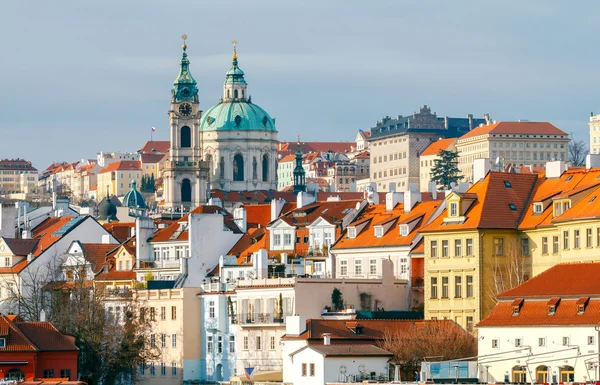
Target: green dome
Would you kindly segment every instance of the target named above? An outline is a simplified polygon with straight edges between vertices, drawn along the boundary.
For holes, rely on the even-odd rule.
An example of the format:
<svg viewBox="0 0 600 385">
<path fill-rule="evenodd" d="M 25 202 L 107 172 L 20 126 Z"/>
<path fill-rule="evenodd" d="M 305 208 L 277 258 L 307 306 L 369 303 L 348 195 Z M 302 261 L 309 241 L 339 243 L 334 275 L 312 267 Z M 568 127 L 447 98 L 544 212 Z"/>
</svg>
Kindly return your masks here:
<svg viewBox="0 0 600 385">
<path fill-rule="evenodd" d="M 267 112 L 259 106 L 248 101 L 230 101 L 226 102 L 222 102 L 212 107 L 203 114 L 200 125 L 200 131 L 207 131 L 238 130 L 245 131 L 267 131 L 276 132 L 275 119 L 271 118 Z"/>
<path fill-rule="evenodd" d="M 136 209 L 146 209 L 147 207 L 143 195 L 137 190 L 136 186 L 136 182 L 134 179 L 131 184 L 131 190 L 124 196 L 123 201 L 123 206 Z"/>
</svg>

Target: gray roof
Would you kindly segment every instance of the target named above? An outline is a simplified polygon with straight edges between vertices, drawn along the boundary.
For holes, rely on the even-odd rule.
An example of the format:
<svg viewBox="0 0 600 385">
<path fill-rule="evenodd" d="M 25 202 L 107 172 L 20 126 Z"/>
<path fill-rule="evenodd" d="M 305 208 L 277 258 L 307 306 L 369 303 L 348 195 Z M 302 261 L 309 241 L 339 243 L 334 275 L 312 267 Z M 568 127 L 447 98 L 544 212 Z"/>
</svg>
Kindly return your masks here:
<svg viewBox="0 0 600 385">
<path fill-rule="evenodd" d="M 388 351 L 371 344 L 338 344 L 322 345 L 310 344 L 289 355 L 292 356 L 308 348 L 309 348 L 319 353 L 324 357 L 333 356 L 375 356 L 390 357 L 394 355 Z"/>
</svg>

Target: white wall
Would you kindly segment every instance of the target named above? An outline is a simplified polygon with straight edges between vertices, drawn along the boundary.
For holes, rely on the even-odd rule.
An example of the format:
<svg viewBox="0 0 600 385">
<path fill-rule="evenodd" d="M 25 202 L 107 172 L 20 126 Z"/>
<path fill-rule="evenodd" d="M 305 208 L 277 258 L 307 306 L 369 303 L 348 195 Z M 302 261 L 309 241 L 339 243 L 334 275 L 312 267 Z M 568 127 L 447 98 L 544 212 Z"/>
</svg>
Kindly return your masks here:
<svg viewBox="0 0 600 385">
<path fill-rule="evenodd" d="M 536 367 L 543 365 L 550 366 L 550 372 L 555 371 L 558 378 L 560 367 L 566 365 L 574 367 L 576 383 L 591 379 L 599 380 L 597 369 L 587 372 L 585 360 L 597 361 L 599 331 L 595 330 L 593 326 L 564 326 L 562 327 L 479 327 L 478 349 L 480 372 L 480 380 L 489 382 L 504 381 L 505 372 L 509 372 L 509 380 L 512 380 L 512 368 L 521 365 L 528 365 L 527 381 L 535 377 Z M 517 338 L 521 339 L 522 350 L 514 346 Z M 569 337 L 569 346 L 563 346 L 563 337 Z M 492 340 L 498 340 L 498 348 L 492 347 Z M 540 346 L 540 338 L 545 339 L 545 346 Z M 486 368 L 489 364 L 489 378 L 486 378 Z M 593 337 L 593 344 L 588 344 L 588 337 Z M 582 357 L 575 358 L 578 354 L 577 347 Z M 527 358 L 530 352 L 534 357 Z M 492 355 L 489 359 L 484 357 Z M 529 346 L 531 350 L 524 347 Z"/>
</svg>

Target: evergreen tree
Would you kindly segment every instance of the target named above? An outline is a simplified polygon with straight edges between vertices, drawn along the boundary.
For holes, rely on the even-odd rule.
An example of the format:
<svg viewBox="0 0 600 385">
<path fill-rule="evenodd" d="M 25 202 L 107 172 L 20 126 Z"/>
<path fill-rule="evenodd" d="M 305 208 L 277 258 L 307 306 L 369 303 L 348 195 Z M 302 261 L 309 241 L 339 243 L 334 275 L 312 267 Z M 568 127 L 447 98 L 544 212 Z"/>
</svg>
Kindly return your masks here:
<svg viewBox="0 0 600 385">
<path fill-rule="evenodd" d="M 140 190 L 141 192 L 145 192 L 146 190 L 146 177 L 144 174 L 141 179 L 140 186 Z"/>
<path fill-rule="evenodd" d="M 453 151 L 441 150 L 438 154 L 438 158 L 434 160 L 434 165 L 431 171 L 432 175 L 431 180 L 449 190 L 451 183 L 457 183 L 465 177 L 461 175 L 458 166 L 458 151 Z"/>
<path fill-rule="evenodd" d="M 152 173 L 149 179 L 148 184 L 148 192 L 153 193 L 156 191 L 155 188 L 155 181 L 154 174 Z"/>
</svg>

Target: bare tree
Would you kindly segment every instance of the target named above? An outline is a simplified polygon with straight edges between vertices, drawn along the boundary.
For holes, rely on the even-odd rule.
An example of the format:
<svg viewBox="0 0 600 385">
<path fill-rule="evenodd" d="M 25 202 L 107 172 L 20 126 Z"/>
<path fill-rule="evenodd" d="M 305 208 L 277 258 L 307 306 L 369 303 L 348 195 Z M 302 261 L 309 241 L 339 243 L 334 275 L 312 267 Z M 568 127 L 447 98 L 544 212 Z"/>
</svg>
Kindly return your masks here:
<svg viewBox="0 0 600 385">
<path fill-rule="evenodd" d="M 382 341 L 379 343 L 380 347 L 393 353 L 393 360 L 405 374 L 411 374 L 419 370 L 421 362 L 425 361 L 428 357 L 438 357 L 442 360 L 451 360 L 476 356 L 477 344 L 474 337 L 454 322 L 447 320 L 432 321 L 417 321 L 410 323 L 404 327 L 386 330 Z"/>
<path fill-rule="evenodd" d="M 580 166 L 585 165 L 586 156 L 589 152 L 589 148 L 586 142 L 582 140 L 577 141 L 575 140 L 571 140 L 568 146 L 569 159 L 570 163 L 574 166 Z"/>
<path fill-rule="evenodd" d="M 520 238 L 516 236 L 497 238 L 502 240 L 502 246 L 495 244 L 489 270 L 491 277 L 488 283 L 488 294 L 495 304 L 497 301 L 496 296 L 500 293 L 513 288 L 525 282 L 529 277 L 531 269 L 531 259 L 529 255 L 529 247 L 527 238 Z"/>
</svg>

